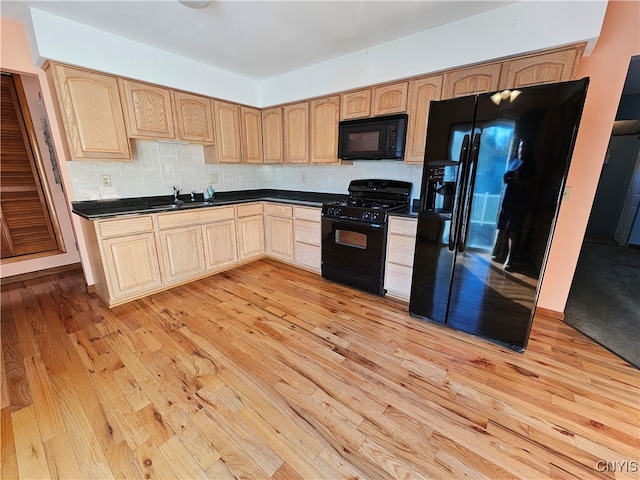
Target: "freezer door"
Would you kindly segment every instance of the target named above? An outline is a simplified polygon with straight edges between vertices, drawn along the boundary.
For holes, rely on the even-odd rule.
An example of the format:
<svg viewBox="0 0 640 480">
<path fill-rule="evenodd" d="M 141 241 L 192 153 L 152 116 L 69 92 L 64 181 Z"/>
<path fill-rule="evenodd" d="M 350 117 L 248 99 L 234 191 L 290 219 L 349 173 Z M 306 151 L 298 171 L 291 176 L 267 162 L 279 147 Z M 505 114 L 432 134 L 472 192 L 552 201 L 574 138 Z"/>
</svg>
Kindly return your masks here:
<svg viewBox="0 0 640 480">
<path fill-rule="evenodd" d="M 465 173 L 474 126 L 475 96 L 436 102 L 431 102 L 426 143 L 425 163 L 422 183 L 410 301 L 410 311 L 411 315 L 442 323 L 445 323 L 451 283 L 461 210 L 460 209 L 464 196 L 464 182 L 459 181 Z"/>
<path fill-rule="evenodd" d="M 446 323 L 451 327 L 497 341 L 521 352 L 526 346 L 542 274 L 574 143 L 586 91 L 586 80 L 524 88 L 516 94 L 512 92 L 478 96 L 475 129 L 481 133 L 479 148 L 470 154 L 468 184 L 464 201 L 456 250 Z"/>
</svg>

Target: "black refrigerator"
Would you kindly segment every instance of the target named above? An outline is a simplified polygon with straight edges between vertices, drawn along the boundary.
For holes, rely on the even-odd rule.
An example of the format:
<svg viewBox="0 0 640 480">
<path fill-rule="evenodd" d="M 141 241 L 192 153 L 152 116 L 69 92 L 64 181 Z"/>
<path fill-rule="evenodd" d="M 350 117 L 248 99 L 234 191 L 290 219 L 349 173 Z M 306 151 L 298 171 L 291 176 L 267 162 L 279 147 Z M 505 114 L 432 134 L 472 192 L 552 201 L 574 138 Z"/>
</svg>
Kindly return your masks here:
<svg viewBox="0 0 640 480">
<path fill-rule="evenodd" d="M 526 348 L 541 281 L 589 82 L 585 79 L 430 102 L 410 301 L 410 314 L 494 341 L 520 352 Z"/>
</svg>

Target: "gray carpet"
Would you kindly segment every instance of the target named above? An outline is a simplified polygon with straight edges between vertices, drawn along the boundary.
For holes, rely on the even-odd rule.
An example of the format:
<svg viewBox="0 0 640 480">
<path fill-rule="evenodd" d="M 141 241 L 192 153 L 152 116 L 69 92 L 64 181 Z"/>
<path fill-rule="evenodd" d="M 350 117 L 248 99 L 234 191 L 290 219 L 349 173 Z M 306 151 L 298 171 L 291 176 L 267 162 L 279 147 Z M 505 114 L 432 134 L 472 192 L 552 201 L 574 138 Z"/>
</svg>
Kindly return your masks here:
<svg viewBox="0 0 640 480">
<path fill-rule="evenodd" d="M 576 271 L 565 310 L 565 322 L 636 367 L 640 369 L 640 250 L 633 248 L 627 248 L 611 245 L 585 242 L 582 247 Z"/>
</svg>

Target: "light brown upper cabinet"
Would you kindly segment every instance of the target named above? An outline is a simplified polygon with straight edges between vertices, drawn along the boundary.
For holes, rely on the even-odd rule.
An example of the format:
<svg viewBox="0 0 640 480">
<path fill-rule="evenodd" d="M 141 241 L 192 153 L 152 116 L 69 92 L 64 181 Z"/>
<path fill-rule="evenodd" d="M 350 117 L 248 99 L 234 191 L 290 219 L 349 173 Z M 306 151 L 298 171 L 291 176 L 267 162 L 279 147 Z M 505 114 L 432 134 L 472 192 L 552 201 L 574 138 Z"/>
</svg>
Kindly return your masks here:
<svg viewBox="0 0 640 480">
<path fill-rule="evenodd" d="M 336 95 L 330 97 L 314 100 L 310 102 L 311 140 L 311 163 L 340 163 L 337 157 L 338 143 L 338 126 L 340 110 L 340 96 Z"/>
<path fill-rule="evenodd" d="M 242 162 L 245 163 L 255 163 L 253 164 L 263 163 L 262 134 L 262 115 L 260 109 L 253 108 L 242 106 L 240 110 L 241 132 L 242 136 L 241 140 Z"/>
<path fill-rule="evenodd" d="M 489 92 L 498 90 L 502 65 L 501 63 L 494 63 L 453 70 L 444 74 L 443 99 L 458 97 L 480 93 Z"/>
<path fill-rule="evenodd" d="M 56 64 L 49 64 L 46 68 L 49 78 L 54 84 L 69 149 L 69 155 L 72 160 L 103 160 L 130 161 L 132 157 L 121 104 L 118 85 L 116 77 Z"/>
<path fill-rule="evenodd" d="M 441 99 L 443 78 L 442 74 L 411 80 L 409 87 L 409 122 L 408 127 L 404 161 L 407 163 L 422 163 L 424 159 L 425 147 L 426 133 L 430 101 Z"/>
<path fill-rule="evenodd" d="M 309 163 L 309 102 L 302 102 L 295 104 L 287 105 L 283 107 L 284 145 L 284 163 Z"/>
<path fill-rule="evenodd" d="M 529 56 L 508 61 L 504 63 L 499 88 L 500 90 L 555 82 L 567 81 L 573 79 L 580 58 L 584 49 L 583 44 L 569 48 L 541 54 Z"/>
<path fill-rule="evenodd" d="M 179 139 L 196 143 L 210 144 L 214 143 L 214 131 L 211 100 L 207 97 L 197 95 L 178 91 L 174 91 L 175 118 Z"/>
<path fill-rule="evenodd" d="M 281 106 L 262 110 L 263 147 L 263 156 L 265 164 L 274 164 L 283 163 L 283 115 Z"/>
<path fill-rule="evenodd" d="M 241 163 L 240 121 L 239 120 L 239 106 L 236 104 L 214 100 L 213 102 L 216 127 L 215 129 L 216 137 L 216 159 L 217 163 Z"/>
<path fill-rule="evenodd" d="M 407 107 L 407 102 L 408 82 L 401 82 L 377 87 L 373 87 L 373 93 L 372 112 L 374 116 L 405 112 Z"/>
<path fill-rule="evenodd" d="M 371 88 L 341 94 L 340 102 L 341 108 L 340 120 L 344 120 L 369 117 L 371 113 Z"/>
<path fill-rule="evenodd" d="M 172 108 L 171 89 L 134 81 L 119 79 L 121 89 L 124 102 L 125 116 L 130 137 L 136 138 L 159 139 L 176 139 Z"/>
</svg>

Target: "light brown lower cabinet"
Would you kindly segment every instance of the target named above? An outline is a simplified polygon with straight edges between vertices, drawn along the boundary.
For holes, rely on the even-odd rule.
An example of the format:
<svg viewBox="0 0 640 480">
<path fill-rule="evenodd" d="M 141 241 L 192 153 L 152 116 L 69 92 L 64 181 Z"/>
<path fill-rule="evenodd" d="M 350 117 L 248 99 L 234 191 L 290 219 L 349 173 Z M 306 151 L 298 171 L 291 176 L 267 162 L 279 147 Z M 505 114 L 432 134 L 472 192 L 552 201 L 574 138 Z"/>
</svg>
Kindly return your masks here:
<svg viewBox="0 0 640 480">
<path fill-rule="evenodd" d="M 295 264 L 301 267 L 315 272 L 320 274 L 321 268 L 321 208 L 294 207 L 294 260 Z"/>
<path fill-rule="evenodd" d="M 236 219 L 230 219 L 209 224 L 203 226 L 203 235 L 205 251 L 205 267 L 207 271 L 211 271 L 221 270 L 236 264 L 238 260 L 238 255 L 236 235 Z"/>
<path fill-rule="evenodd" d="M 389 221 L 389 225 L 385 271 L 385 288 L 389 295 L 401 298 L 407 300 L 410 296 L 417 226 L 417 219 L 401 217 L 391 217 Z"/>
<path fill-rule="evenodd" d="M 200 225 L 196 225 L 160 231 L 159 235 L 160 247 L 160 256 L 164 270 L 165 283 L 171 283 L 181 281 L 205 272 L 205 264 L 202 231 Z"/>
<path fill-rule="evenodd" d="M 262 203 L 254 203 L 236 206 L 237 218 L 237 237 L 239 262 L 262 257 L 265 253 L 264 216 Z"/>
<path fill-rule="evenodd" d="M 320 208 L 294 206 L 287 204 L 253 202 L 244 204 L 144 215 L 137 215 L 92 221 L 83 220 L 82 224 L 89 247 L 89 260 L 96 277 L 93 289 L 111 307 L 231 268 L 237 265 L 267 256 L 320 273 Z"/>
<path fill-rule="evenodd" d="M 94 248 L 99 250 L 102 262 L 102 269 L 98 269 L 98 280 L 95 285 L 97 293 L 110 305 L 141 296 L 158 288 L 162 283 L 158 259 L 155 233 L 153 229 L 153 222 L 150 216 L 109 220 L 95 222 L 95 229 L 92 237 L 95 241 Z"/>
<path fill-rule="evenodd" d="M 266 223 L 265 227 L 266 239 L 266 252 L 270 256 L 292 262 L 294 258 L 293 209 L 292 205 L 287 205 L 271 204 L 269 203 L 265 205 L 265 217 Z"/>
</svg>

